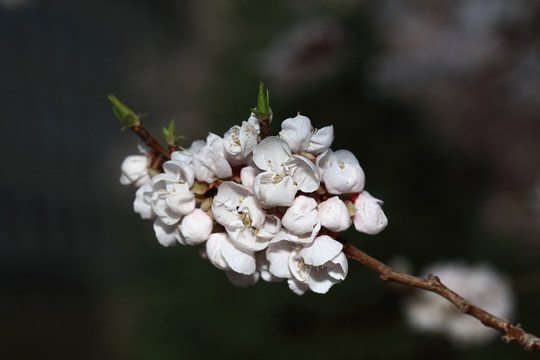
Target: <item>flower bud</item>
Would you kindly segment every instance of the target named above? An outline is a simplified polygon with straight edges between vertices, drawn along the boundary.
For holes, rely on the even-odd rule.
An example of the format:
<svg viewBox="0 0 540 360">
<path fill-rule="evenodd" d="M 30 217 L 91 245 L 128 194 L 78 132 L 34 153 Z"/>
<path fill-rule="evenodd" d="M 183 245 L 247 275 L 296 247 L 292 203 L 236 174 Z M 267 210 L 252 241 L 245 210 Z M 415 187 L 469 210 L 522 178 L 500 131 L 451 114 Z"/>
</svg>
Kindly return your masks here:
<svg viewBox="0 0 540 360">
<path fill-rule="evenodd" d="M 121 172 L 120 183 L 123 185 L 133 185 L 139 187 L 143 185 L 150 180 L 150 177 L 147 168 L 148 161 L 146 156 L 142 155 L 132 155 L 127 157 L 126 157 L 121 166 Z"/>
<path fill-rule="evenodd" d="M 338 196 L 334 196 L 318 205 L 319 218 L 322 226 L 332 231 L 337 232 L 341 232 L 346 230 L 352 225 L 352 221 L 347 208 L 345 204 Z"/>
<path fill-rule="evenodd" d="M 354 224 L 357 231 L 372 235 L 374 235 L 382 231 L 387 225 L 388 221 L 381 207 L 383 202 L 371 196 L 367 191 L 362 191 L 356 200 L 354 205 L 355 211 L 354 220 Z"/>
</svg>

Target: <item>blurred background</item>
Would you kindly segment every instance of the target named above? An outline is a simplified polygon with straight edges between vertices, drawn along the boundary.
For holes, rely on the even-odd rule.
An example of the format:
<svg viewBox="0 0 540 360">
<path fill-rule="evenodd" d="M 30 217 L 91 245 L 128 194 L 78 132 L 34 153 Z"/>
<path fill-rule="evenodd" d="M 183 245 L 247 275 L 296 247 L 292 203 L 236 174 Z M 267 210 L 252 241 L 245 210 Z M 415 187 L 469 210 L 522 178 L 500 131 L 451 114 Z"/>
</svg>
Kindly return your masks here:
<svg viewBox="0 0 540 360">
<path fill-rule="evenodd" d="M 380 282 L 377 274 L 351 261 L 347 280 L 323 296 L 311 293 L 298 297 L 283 284 L 263 283 L 244 289 L 234 287 L 192 247 L 163 248 L 155 240 L 152 227 L 131 210 L 135 189 L 119 185 L 120 165 L 125 156 L 137 153 L 137 139 L 130 131 L 122 132 L 105 95 L 113 93 L 136 111 L 150 114 L 144 123 L 157 138 L 172 118 L 188 141 L 205 138 L 209 130 L 221 136 L 230 127 L 248 118 L 261 79 L 270 90 L 276 133 L 281 121 L 301 111 L 317 127 L 333 124 L 336 136 L 333 148 L 353 151 L 367 174 L 366 190 L 384 201 L 390 226 L 378 236 L 347 233 L 349 241 L 382 261 L 402 264 L 416 274 L 434 261 L 458 259 L 472 263 L 488 263 L 510 279 L 517 303 L 512 320 L 540 335 L 540 4 L 532 0 L 422 1 L 288 0 L 261 1 L 41 0 L 0 0 L 0 96 L 3 166 L 0 217 L 0 355 L 6 359 L 295 359 L 301 358 L 454 359 L 522 359 L 538 356 L 496 339 L 479 346 L 459 347 L 441 335 L 417 333 L 406 323 L 402 305 L 410 290 Z"/>
</svg>

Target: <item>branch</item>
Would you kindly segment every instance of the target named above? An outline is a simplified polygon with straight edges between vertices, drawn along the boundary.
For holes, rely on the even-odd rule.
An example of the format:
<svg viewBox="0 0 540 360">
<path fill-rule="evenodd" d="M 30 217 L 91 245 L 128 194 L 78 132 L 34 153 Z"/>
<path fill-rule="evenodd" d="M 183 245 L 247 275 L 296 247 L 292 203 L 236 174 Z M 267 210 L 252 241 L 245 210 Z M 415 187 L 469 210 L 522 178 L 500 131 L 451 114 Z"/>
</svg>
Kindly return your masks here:
<svg viewBox="0 0 540 360">
<path fill-rule="evenodd" d="M 534 335 L 524 332 L 519 324 L 513 326 L 508 319 L 501 319 L 487 312 L 468 301 L 442 284 L 439 278 L 431 274 L 425 279 L 398 272 L 380 261 L 370 256 L 346 242 L 344 242 L 343 251 L 346 256 L 361 263 L 371 269 L 380 274 L 383 282 L 393 282 L 411 286 L 433 292 L 445 298 L 453 304 L 462 312 L 478 319 L 486 326 L 496 329 L 504 333 L 502 339 L 509 343 L 514 341 L 523 346 L 528 350 L 540 350 L 540 339 Z"/>
<path fill-rule="evenodd" d="M 142 124 L 141 122 L 139 125 L 132 126 L 131 128 L 139 137 L 144 143 L 155 150 L 160 154 L 167 160 L 170 160 L 170 156 L 169 152 L 162 147 L 150 134 Z"/>
</svg>

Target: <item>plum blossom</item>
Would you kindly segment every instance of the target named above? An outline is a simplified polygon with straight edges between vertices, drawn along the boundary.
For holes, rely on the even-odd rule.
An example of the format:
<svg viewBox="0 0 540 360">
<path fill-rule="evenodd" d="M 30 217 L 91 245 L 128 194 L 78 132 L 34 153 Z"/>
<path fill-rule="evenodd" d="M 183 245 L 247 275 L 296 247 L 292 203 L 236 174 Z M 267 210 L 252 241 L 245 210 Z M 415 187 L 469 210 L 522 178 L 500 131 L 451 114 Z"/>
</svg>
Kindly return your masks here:
<svg viewBox="0 0 540 360">
<path fill-rule="evenodd" d="M 259 202 L 246 188 L 239 184 L 230 181 L 226 181 L 220 185 L 218 192 L 213 201 L 212 210 L 215 220 L 224 227 L 233 243 L 240 249 L 246 251 L 259 251 L 265 249 L 272 238 L 277 234 L 281 227 L 280 219 L 274 215 L 267 215 Z"/>
<path fill-rule="evenodd" d="M 288 241 L 282 241 L 272 242 L 266 251 L 267 258 L 269 262 L 269 269 L 270 273 L 277 277 L 286 279 L 291 290 L 300 296 L 309 289 L 314 292 L 324 294 L 335 284 L 340 282 L 345 279 L 348 271 L 348 265 L 346 257 L 342 251 L 343 245 L 337 241 L 326 235 L 322 235 L 315 238 L 312 243 L 303 245 L 301 244 L 295 244 Z"/>
<path fill-rule="evenodd" d="M 319 154 L 327 150 L 333 142 L 334 136 L 333 126 L 328 126 L 324 127 L 319 130 L 313 129 L 310 119 L 308 117 L 301 115 L 297 115 L 296 117 L 287 119 L 282 122 L 282 129 L 279 133 L 280 138 L 286 141 L 292 152 L 300 154 L 304 152 L 315 154 Z"/>
<path fill-rule="evenodd" d="M 249 121 L 243 121 L 241 126 L 236 125 L 230 128 L 224 135 L 224 149 L 227 154 L 227 158 L 232 165 L 239 165 L 247 162 L 247 159 L 257 144 L 257 138 L 260 131 L 259 123 L 256 117 L 252 114 L 248 120 Z"/>
<path fill-rule="evenodd" d="M 291 206 L 286 211 L 282 218 L 282 223 L 283 229 L 274 237 L 273 241 L 280 240 L 287 240 L 296 243 L 302 243 L 304 244 L 311 243 L 318 233 L 321 227 L 317 209 L 317 202 L 312 198 L 301 195 L 296 198 Z"/>
<path fill-rule="evenodd" d="M 381 206 L 384 203 L 370 195 L 366 190 L 359 194 L 359 195 L 354 204 L 354 224 L 357 231 L 372 235 L 378 234 L 380 232 L 387 226 L 388 222 L 387 218 L 384 213 Z"/>
<path fill-rule="evenodd" d="M 217 178 L 223 179 L 232 176 L 232 169 L 226 158 L 223 141 L 222 138 L 210 132 L 207 137 L 206 142 L 201 140 L 194 141 L 191 146 L 187 150 L 192 156 L 192 161 L 196 179 L 207 183 L 211 183 Z"/>
<path fill-rule="evenodd" d="M 507 318 L 512 316 L 515 303 L 514 295 L 507 278 L 487 264 L 470 265 L 459 261 L 435 262 L 423 271 L 424 275 L 432 274 L 438 276 L 443 284 L 447 286 L 468 300 L 490 313 L 501 318 Z M 475 318 L 465 316 L 452 304 L 445 299 L 431 292 L 417 291 L 406 301 L 404 309 L 407 319 L 411 326 L 417 330 L 445 335 L 456 345 L 461 347 L 484 344 L 497 336 L 499 332 L 485 326 Z"/>
<path fill-rule="evenodd" d="M 253 152 L 253 160 L 256 165 L 264 171 L 255 178 L 253 184 L 254 193 L 263 204 L 269 206 L 288 206 L 292 204 L 298 190 L 308 193 L 313 192 L 318 189 L 320 182 L 316 168 L 312 162 L 305 157 L 298 155 L 293 155 L 289 146 L 284 140 L 276 137 L 268 137 L 260 142 Z"/>
<path fill-rule="evenodd" d="M 194 209 L 191 213 L 183 217 L 179 227 L 179 231 L 182 236 L 177 239 L 182 244 L 196 245 L 202 243 L 207 240 L 212 232 L 213 226 L 213 221 L 207 213 L 200 209 Z"/>
<path fill-rule="evenodd" d="M 322 202 L 318 206 L 318 212 L 321 225 L 330 230 L 336 232 L 342 232 L 348 229 L 352 225 L 352 221 L 346 205 L 338 196 L 334 196 Z"/>
<path fill-rule="evenodd" d="M 251 251 L 244 251 L 238 248 L 230 238 L 227 233 L 212 233 L 209 237 L 206 243 L 206 253 L 210 262 L 219 269 L 227 271 L 233 271 L 240 274 L 250 275 L 256 272 L 256 261 L 254 253 Z"/>
<path fill-rule="evenodd" d="M 331 194 L 342 194 L 357 193 L 363 190 L 365 182 L 365 175 L 356 158 L 349 150 L 339 150 L 334 152 L 329 148 L 325 153 L 319 156 L 316 161 L 319 170 L 321 181 L 325 184 L 327 191 Z"/>
<path fill-rule="evenodd" d="M 150 180 L 150 176 L 148 172 L 148 157 L 144 155 L 132 155 L 126 157 L 121 166 L 121 172 L 120 183 L 123 185 L 134 185 L 135 187 L 139 187 L 145 184 Z"/>
</svg>

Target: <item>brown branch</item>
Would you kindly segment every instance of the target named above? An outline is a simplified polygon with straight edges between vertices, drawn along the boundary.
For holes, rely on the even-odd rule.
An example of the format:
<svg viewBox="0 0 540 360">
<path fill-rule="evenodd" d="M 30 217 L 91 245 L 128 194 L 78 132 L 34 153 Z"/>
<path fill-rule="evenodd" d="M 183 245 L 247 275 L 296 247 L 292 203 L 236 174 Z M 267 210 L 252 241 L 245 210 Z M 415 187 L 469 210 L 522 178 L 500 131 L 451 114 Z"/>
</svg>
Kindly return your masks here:
<svg viewBox="0 0 540 360">
<path fill-rule="evenodd" d="M 267 118 L 267 119 L 260 121 L 259 120 L 260 130 L 260 139 L 263 140 L 271 135 L 270 126 L 270 118 Z"/>
<path fill-rule="evenodd" d="M 516 342 L 523 346 L 528 350 L 540 350 L 540 339 L 534 335 L 525 332 L 519 324 L 513 326 L 508 319 L 501 319 L 487 312 L 468 301 L 442 284 L 439 278 L 431 274 L 425 279 L 398 272 L 380 261 L 370 256 L 346 242 L 344 242 L 343 251 L 346 256 L 361 263 L 371 269 L 380 274 L 383 282 L 393 282 L 411 286 L 433 292 L 445 298 L 453 304 L 462 312 L 478 319 L 486 326 L 496 329 L 504 333 L 502 339 L 508 342 Z"/>
<path fill-rule="evenodd" d="M 162 156 L 167 160 L 170 160 L 170 153 L 166 150 L 155 140 L 141 123 L 140 125 L 132 126 L 131 128 L 139 137 L 144 143 L 158 152 Z"/>
</svg>

